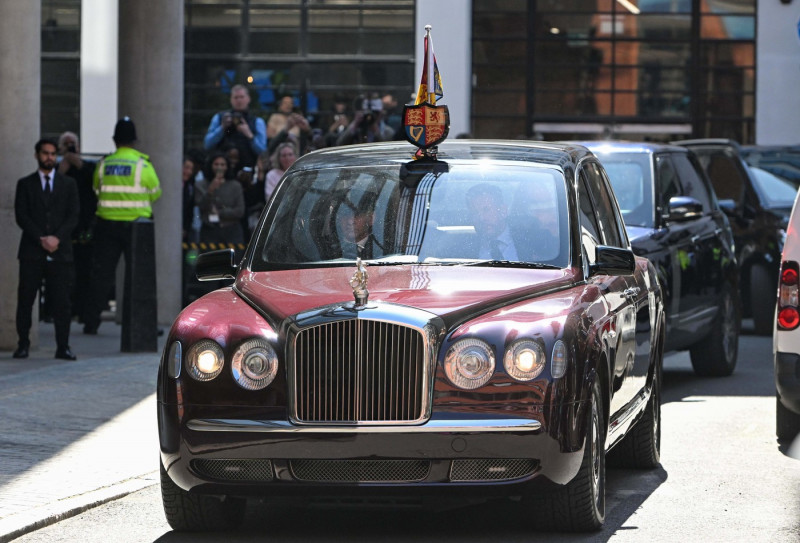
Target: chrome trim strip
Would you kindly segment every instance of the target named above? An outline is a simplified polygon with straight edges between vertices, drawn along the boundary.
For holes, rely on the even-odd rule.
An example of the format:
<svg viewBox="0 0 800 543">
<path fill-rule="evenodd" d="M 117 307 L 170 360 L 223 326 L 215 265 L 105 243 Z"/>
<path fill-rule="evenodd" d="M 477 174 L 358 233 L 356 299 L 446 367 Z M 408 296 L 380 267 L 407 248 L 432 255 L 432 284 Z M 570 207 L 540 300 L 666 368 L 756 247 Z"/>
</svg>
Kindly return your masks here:
<svg viewBox="0 0 800 543">
<path fill-rule="evenodd" d="M 313 433 L 317 434 L 388 433 L 404 434 L 411 433 L 462 432 L 534 432 L 540 430 L 542 426 L 540 421 L 533 419 L 477 419 L 453 421 L 430 421 L 423 425 L 413 426 L 335 426 L 329 425 L 323 426 L 295 425 L 286 421 L 251 420 L 237 419 L 194 419 L 187 422 L 187 428 L 194 431 L 209 432 L 242 432 L 265 433 Z"/>
</svg>

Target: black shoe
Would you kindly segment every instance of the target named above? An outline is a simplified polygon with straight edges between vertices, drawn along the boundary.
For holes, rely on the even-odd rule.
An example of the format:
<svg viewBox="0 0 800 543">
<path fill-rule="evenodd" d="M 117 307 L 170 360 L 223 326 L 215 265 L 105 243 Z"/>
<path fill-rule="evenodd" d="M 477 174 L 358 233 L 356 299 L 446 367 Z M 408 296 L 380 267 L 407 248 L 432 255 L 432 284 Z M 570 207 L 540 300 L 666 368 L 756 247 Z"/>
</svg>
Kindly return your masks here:
<svg viewBox="0 0 800 543">
<path fill-rule="evenodd" d="M 91 326 L 87 324 L 83 326 L 83 333 L 87 335 L 96 335 L 98 332 L 98 326 Z"/>
<path fill-rule="evenodd" d="M 78 359 L 72 352 L 69 347 L 62 349 L 58 349 L 55 354 L 55 358 L 58 359 L 68 360 L 73 361 Z"/>
<path fill-rule="evenodd" d="M 19 359 L 28 358 L 29 354 L 29 350 L 28 347 L 18 347 L 14 352 L 12 356 L 13 356 L 13 358 Z"/>
</svg>

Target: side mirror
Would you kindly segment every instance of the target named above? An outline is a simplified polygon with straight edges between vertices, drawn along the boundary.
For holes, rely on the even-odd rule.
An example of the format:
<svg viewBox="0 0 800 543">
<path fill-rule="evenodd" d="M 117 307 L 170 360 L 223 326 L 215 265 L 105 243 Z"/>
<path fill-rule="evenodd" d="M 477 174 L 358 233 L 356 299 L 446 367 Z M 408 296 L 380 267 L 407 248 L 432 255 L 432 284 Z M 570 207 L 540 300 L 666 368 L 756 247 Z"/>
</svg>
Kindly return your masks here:
<svg viewBox="0 0 800 543">
<path fill-rule="evenodd" d="M 223 249 L 199 254 L 196 263 L 196 275 L 199 281 L 206 281 L 226 279 L 234 279 L 238 267 L 234 263 L 235 253 L 233 249 Z"/>
<path fill-rule="evenodd" d="M 700 218 L 703 214 L 703 206 L 697 199 L 685 196 L 676 196 L 669 199 L 668 215 L 664 218 L 669 221 L 680 222 Z"/>
<path fill-rule="evenodd" d="M 596 256 L 595 263 L 590 266 L 589 274 L 591 276 L 599 274 L 612 275 L 633 275 L 635 268 L 635 257 L 633 251 L 616 247 L 598 245 L 596 248 Z"/>
</svg>

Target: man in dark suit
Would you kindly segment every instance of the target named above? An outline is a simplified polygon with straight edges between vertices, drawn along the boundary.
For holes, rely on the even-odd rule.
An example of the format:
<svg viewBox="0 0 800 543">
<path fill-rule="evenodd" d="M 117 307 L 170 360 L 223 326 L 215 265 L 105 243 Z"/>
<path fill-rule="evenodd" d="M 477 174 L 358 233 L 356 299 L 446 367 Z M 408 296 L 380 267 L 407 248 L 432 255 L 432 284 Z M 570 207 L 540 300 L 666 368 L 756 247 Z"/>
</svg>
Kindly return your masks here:
<svg viewBox="0 0 800 543">
<path fill-rule="evenodd" d="M 365 260 L 382 257 L 384 253 L 384 248 L 373 234 L 374 213 L 363 209 L 356 209 L 344 205 L 340 208 L 338 218 L 338 229 L 340 233 L 340 242 L 342 253 L 342 258 L 348 258 L 352 259 L 361 258 Z"/>
<path fill-rule="evenodd" d="M 18 180 L 15 197 L 15 215 L 17 224 L 23 229 L 18 254 L 20 264 L 16 324 L 19 340 L 17 350 L 13 353 L 14 358 L 27 358 L 29 353 L 29 333 L 32 323 L 31 312 L 38 290 L 44 279 L 47 296 L 51 297 L 57 347 L 55 358 L 70 360 L 76 359 L 69 346 L 69 335 L 71 315 L 70 295 L 74 274 L 71 235 L 79 220 L 79 199 L 77 185 L 73 178 L 62 175 L 55 170 L 57 146 L 53 140 L 43 139 L 35 144 L 35 157 L 39 166 L 37 172 Z"/>
</svg>

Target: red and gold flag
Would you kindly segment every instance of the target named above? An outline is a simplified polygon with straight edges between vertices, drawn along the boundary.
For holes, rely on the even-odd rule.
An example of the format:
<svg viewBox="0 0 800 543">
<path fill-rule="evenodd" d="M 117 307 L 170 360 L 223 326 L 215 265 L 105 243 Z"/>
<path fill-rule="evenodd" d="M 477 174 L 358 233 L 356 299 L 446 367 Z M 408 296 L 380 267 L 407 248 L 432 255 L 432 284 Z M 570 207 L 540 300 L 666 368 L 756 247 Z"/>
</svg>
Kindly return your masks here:
<svg viewBox="0 0 800 543">
<path fill-rule="evenodd" d="M 431 26 L 427 24 L 424 40 L 424 48 L 423 71 L 416 99 L 415 106 L 425 102 L 435 105 L 437 100 L 443 98 L 443 89 L 441 79 L 433 49 L 433 45 L 430 32 Z M 432 89 L 428 83 L 433 80 Z"/>
</svg>

